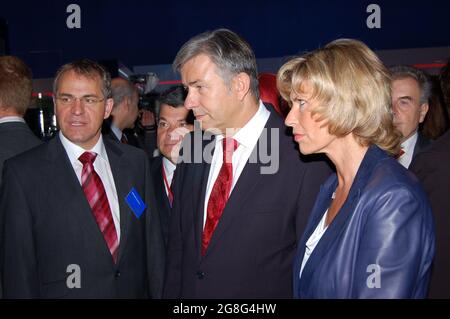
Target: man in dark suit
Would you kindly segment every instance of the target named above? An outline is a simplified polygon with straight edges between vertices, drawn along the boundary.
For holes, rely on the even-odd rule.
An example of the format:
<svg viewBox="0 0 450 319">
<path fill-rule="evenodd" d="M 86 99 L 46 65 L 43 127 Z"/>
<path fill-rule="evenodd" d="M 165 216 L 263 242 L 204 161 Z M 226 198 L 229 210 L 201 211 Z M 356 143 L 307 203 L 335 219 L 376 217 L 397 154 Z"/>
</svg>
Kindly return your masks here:
<svg viewBox="0 0 450 319">
<path fill-rule="evenodd" d="M 256 63 L 254 55 L 248 43 L 230 30 L 221 29 L 198 35 L 185 43 L 176 56 L 173 67 L 181 72 L 183 85 L 189 89 L 184 106 L 191 110 L 206 131 L 204 136 L 199 129 L 185 137 L 174 179 L 174 200 L 169 233 L 168 259 L 164 295 L 169 298 L 292 298 L 292 266 L 297 240 L 302 232 L 320 185 L 330 173 L 324 162 L 305 163 L 301 161 L 290 136 L 286 135 L 283 120 L 273 109 L 269 110 L 259 99 Z"/>
<path fill-rule="evenodd" d="M 138 108 L 139 96 L 137 88 L 128 80 L 123 78 L 118 77 L 111 80 L 111 86 L 112 96 L 113 102 L 113 106 L 110 117 L 105 120 L 102 130 L 104 135 L 116 141 L 131 145 L 136 147 L 140 147 L 139 142 L 133 131 L 139 112 Z"/>
<path fill-rule="evenodd" d="M 29 105 L 32 91 L 32 76 L 31 71 L 25 63 L 21 59 L 11 56 L 0 57 L 0 187 L 1 185 L 1 173 L 3 169 L 3 164 L 5 160 L 42 143 L 32 132 L 24 121 L 23 117 Z"/>
<path fill-rule="evenodd" d="M 399 163 L 408 168 L 414 157 L 422 150 L 432 143 L 429 139 L 419 132 L 419 126 L 424 120 L 429 108 L 429 101 L 431 93 L 431 83 L 427 75 L 421 70 L 408 66 L 397 66 L 391 68 L 392 82 L 391 86 L 392 90 L 392 104 L 394 115 L 394 124 L 403 136 L 401 146 L 402 150 L 398 157 Z"/>
<path fill-rule="evenodd" d="M 160 297 L 162 286 L 164 252 L 159 216 L 154 207 L 154 198 L 148 160 L 144 152 L 138 149 L 102 138 L 100 131 L 102 121 L 110 115 L 112 104 L 109 74 L 98 64 L 89 60 L 81 60 L 63 66 L 56 75 L 54 84 L 55 104 L 55 113 L 61 130 L 58 136 L 41 146 L 24 153 L 5 163 L 4 186 L 0 195 L 0 208 L 2 225 L 1 260 L 3 271 L 4 295 L 8 298 L 128 298 Z"/>
<path fill-rule="evenodd" d="M 430 286 L 428 294 L 429 298 L 450 298 L 450 276 L 449 272 L 450 266 L 450 251 L 449 247 L 450 239 L 450 202 L 449 198 L 450 180 L 450 131 L 448 131 L 428 148 L 419 154 L 413 161 L 409 169 L 415 173 L 421 182 L 428 196 L 432 208 L 435 221 L 436 233 L 436 253 L 432 269 Z"/>
<path fill-rule="evenodd" d="M 153 159 L 151 167 L 153 181 L 155 185 L 155 191 L 165 242 L 167 245 L 170 212 L 173 200 L 172 183 L 175 170 L 178 159 L 180 145 L 185 134 L 193 130 L 193 125 L 194 117 L 192 111 L 184 108 L 184 101 L 186 92 L 182 85 L 178 85 L 170 88 L 161 94 L 157 101 L 155 110 L 157 115 L 157 143 L 158 149 L 161 155 Z"/>
<path fill-rule="evenodd" d="M 42 143 L 32 132 L 24 121 L 23 117 L 29 105 L 32 91 L 32 73 L 28 66 L 19 58 L 12 56 L 4 56 L 0 58 L 0 189 L 2 184 L 2 174 L 4 161 L 16 155 L 34 147 Z M 2 296 L 1 271 L 0 268 L 0 299 Z"/>
</svg>

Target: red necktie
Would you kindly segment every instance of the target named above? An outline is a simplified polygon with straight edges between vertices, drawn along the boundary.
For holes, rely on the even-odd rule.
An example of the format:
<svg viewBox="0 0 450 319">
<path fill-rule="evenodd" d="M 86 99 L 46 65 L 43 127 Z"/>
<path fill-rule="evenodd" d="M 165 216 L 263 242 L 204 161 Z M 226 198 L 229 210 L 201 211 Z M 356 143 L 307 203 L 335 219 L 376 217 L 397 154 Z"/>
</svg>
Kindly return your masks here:
<svg viewBox="0 0 450 319">
<path fill-rule="evenodd" d="M 128 144 L 128 141 L 126 135 L 123 133 L 122 132 L 121 143 Z"/>
<path fill-rule="evenodd" d="M 162 165 L 162 173 L 164 182 L 167 189 L 167 195 L 169 200 L 170 206 L 171 207 L 172 207 L 173 201 L 173 193 L 171 189 L 171 184 L 169 184 L 165 173 L 164 165 Z M 172 182 L 173 184 L 173 181 Z"/>
<path fill-rule="evenodd" d="M 225 138 L 223 141 L 223 163 L 210 195 L 207 208 L 207 218 L 204 229 L 202 239 L 202 255 L 204 255 L 211 239 L 213 233 L 221 216 L 229 196 L 233 179 L 232 172 L 233 174 L 232 163 L 232 156 L 238 145 L 237 141 L 231 138 Z"/>
<path fill-rule="evenodd" d="M 394 156 L 394 158 L 398 160 L 399 159 L 405 154 L 405 151 L 402 149 L 404 148 L 402 148 L 397 155 Z"/>
<path fill-rule="evenodd" d="M 102 181 L 96 172 L 95 172 L 93 164 L 96 158 L 97 154 L 90 152 L 85 152 L 79 157 L 79 161 L 83 164 L 81 179 L 82 183 L 82 187 L 97 223 L 103 235 L 115 263 L 117 260 L 118 244 L 118 240 L 116 231 L 106 193 Z"/>
</svg>

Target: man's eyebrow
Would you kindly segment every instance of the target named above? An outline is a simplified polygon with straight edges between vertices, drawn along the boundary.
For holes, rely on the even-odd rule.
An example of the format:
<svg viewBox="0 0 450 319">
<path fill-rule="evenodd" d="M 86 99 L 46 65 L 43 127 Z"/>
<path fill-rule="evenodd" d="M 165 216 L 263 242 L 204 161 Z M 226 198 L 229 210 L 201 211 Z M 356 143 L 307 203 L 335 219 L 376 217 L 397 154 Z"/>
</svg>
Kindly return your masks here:
<svg viewBox="0 0 450 319">
<path fill-rule="evenodd" d="M 67 93 L 62 92 L 64 93 L 59 93 L 58 96 L 74 97 L 74 95 Z M 82 96 L 83 97 L 92 97 L 99 98 L 99 96 L 95 94 L 87 94 Z"/>
<path fill-rule="evenodd" d="M 399 99 L 412 101 L 413 100 L 411 96 L 403 96 L 399 97 Z"/>
<path fill-rule="evenodd" d="M 190 86 L 191 86 L 196 84 L 200 81 L 196 80 L 194 81 L 192 81 L 187 84 Z"/>
</svg>

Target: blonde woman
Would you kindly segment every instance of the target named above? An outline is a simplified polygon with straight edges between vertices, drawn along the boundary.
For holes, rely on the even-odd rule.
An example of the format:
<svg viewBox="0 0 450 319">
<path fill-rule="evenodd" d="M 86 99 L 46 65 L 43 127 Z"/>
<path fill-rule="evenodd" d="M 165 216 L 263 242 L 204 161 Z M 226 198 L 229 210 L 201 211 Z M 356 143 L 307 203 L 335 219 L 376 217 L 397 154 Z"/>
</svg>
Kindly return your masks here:
<svg viewBox="0 0 450 319">
<path fill-rule="evenodd" d="M 298 298 L 422 298 L 426 296 L 431 263 L 434 255 L 434 229 L 431 211 L 427 199 L 415 178 L 391 157 L 399 152 L 400 135 L 393 127 L 390 105 L 390 82 L 388 73 L 376 55 L 363 43 L 355 40 L 341 39 L 330 43 L 326 47 L 288 61 L 280 70 L 277 77 L 277 85 L 283 97 L 291 103 L 291 109 L 285 121 L 286 125 L 293 128 L 294 138 L 303 154 L 325 153 L 336 166 L 336 172 L 323 184 L 312 211 L 305 232 L 299 242 L 294 265 L 294 296 Z"/>
</svg>

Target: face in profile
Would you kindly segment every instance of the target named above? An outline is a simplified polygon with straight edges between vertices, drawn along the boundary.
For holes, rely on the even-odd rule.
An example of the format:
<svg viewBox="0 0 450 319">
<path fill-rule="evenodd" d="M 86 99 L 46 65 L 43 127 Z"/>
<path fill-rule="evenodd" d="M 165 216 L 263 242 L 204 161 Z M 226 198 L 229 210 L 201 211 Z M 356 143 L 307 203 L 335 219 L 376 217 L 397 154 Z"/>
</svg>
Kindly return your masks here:
<svg viewBox="0 0 450 319">
<path fill-rule="evenodd" d="M 106 99 L 102 92 L 101 87 L 102 82 L 99 76 L 93 77 L 88 77 L 75 73 L 72 69 L 61 75 L 58 85 L 58 90 L 55 97 L 55 112 L 60 129 L 63 135 L 72 142 L 85 149 L 91 149 L 97 142 L 100 136 L 102 123 L 110 114 L 113 103 L 112 99 Z"/>
<path fill-rule="evenodd" d="M 301 87 L 298 93 L 291 91 L 291 97 L 292 107 L 285 120 L 286 125 L 293 128 L 294 140 L 298 143 L 301 153 L 306 155 L 309 154 L 327 152 L 330 145 L 335 139 L 336 137 L 329 134 L 325 120 L 319 121 L 318 119 L 319 115 L 310 113 L 322 102 L 313 97 L 313 88 L 308 82 L 304 82 Z"/>
<path fill-rule="evenodd" d="M 185 101 L 185 108 L 193 110 L 196 120 L 201 122 L 203 130 L 214 129 L 218 129 L 223 133 L 228 128 L 234 128 L 235 118 L 238 117 L 241 110 L 239 101 L 232 85 L 227 85 L 220 75 L 218 68 L 207 55 L 200 54 L 187 61 L 181 68 L 181 75 L 183 84 L 188 90 L 188 94 Z"/>
<path fill-rule="evenodd" d="M 127 128 L 133 129 L 135 122 L 138 117 L 139 113 L 139 109 L 138 105 L 139 101 L 139 95 L 137 91 L 135 91 L 132 96 L 129 100 L 128 117 L 128 123 Z"/>
<path fill-rule="evenodd" d="M 162 155 L 168 159 L 173 163 L 176 164 L 178 158 L 180 146 L 184 135 L 193 130 L 193 124 L 188 124 L 186 120 L 189 112 L 189 110 L 184 107 L 173 107 L 167 104 L 162 104 L 160 110 L 157 132 L 157 146 Z"/>
<path fill-rule="evenodd" d="M 403 140 L 407 139 L 415 133 L 419 125 L 423 121 L 428 110 L 428 103 L 420 103 L 420 96 L 421 94 L 419 85 L 417 81 L 409 76 L 405 78 L 397 79 L 392 81 L 392 104 L 394 115 L 394 126 L 403 134 Z"/>
</svg>

